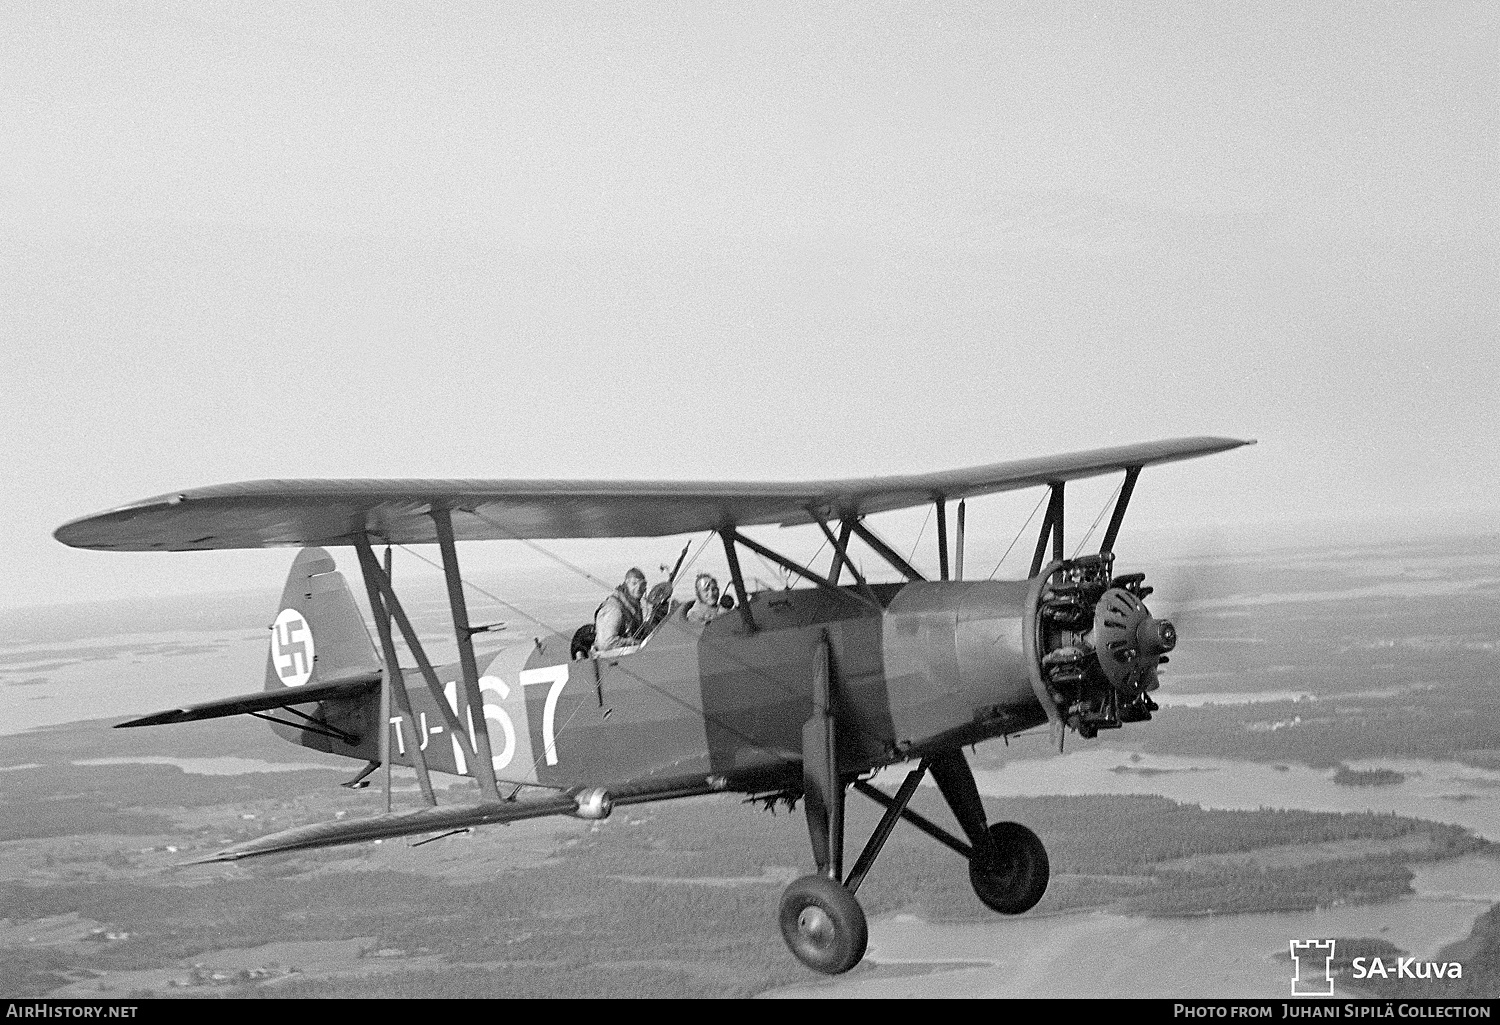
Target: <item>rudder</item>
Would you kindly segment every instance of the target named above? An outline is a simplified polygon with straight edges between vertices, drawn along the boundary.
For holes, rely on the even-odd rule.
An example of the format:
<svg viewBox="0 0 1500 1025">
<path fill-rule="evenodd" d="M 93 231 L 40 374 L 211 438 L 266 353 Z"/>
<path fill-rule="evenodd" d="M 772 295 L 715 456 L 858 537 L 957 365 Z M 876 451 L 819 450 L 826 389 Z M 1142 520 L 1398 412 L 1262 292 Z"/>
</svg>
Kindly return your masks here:
<svg viewBox="0 0 1500 1025">
<path fill-rule="evenodd" d="M 276 620 L 273 624 L 265 674 L 265 690 L 275 691 L 316 682 L 330 682 L 356 675 L 381 672 L 382 663 L 349 588 L 330 554 L 322 548 L 305 548 L 295 558 L 283 591 Z"/>
</svg>

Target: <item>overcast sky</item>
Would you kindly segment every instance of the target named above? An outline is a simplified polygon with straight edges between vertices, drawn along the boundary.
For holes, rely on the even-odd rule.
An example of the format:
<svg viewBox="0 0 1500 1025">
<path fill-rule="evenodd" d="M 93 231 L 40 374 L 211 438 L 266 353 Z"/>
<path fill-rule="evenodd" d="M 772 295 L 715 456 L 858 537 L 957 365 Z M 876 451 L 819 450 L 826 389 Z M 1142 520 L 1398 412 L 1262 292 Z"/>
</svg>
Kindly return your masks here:
<svg viewBox="0 0 1500 1025">
<path fill-rule="evenodd" d="M 244 479 L 335 476 L 799 479 L 921 471 L 1196 433 L 1259 438 L 1257 447 L 1144 474 L 1131 522 L 1172 527 L 1500 506 L 1500 260 L 1500 9 L 1490 3 L 877 4 L 263 4 L 9 4 L 0 13 L 0 447 L 7 462 L 0 605 L 253 586 L 276 593 L 290 553 L 143 555 L 73 552 L 50 538 L 64 520 L 177 488 Z"/>
</svg>

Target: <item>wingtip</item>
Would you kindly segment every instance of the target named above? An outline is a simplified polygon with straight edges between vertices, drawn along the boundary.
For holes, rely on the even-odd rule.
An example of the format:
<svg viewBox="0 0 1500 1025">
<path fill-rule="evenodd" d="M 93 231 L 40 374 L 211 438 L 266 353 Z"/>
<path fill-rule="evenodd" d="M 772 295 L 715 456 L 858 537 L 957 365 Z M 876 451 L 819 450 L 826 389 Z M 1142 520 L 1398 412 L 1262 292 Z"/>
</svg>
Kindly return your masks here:
<svg viewBox="0 0 1500 1025">
<path fill-rule="evenodd" d="M 189 713 L 190 709 L 183 708 L 179 709 L 173 709 L 115 724 L 114 728 L 129 728 L 169 724 L 180 721 L 181 717 Z"/>
<path fill-rule="evenodd" d="M 67 522 L 56 528 L 52 533 L 54 540 L 67 546 L 77 548 L 88 548 L 87 543 L 80 533 L 80 527 L 87 518 L 78 518 Z"/>
</svg>

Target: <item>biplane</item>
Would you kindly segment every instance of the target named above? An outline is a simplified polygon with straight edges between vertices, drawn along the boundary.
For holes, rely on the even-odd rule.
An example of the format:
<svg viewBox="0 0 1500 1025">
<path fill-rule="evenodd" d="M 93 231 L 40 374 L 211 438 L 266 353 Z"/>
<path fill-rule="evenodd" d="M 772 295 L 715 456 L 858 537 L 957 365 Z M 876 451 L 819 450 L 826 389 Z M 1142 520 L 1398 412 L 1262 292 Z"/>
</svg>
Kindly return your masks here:
<svg viewBox="0 0 1500 1025">
<path fill-rule="evenodd" d="M 69 546 L 107 551 L 184 551 L 299 546 L 272 629 L 263 691 L 170 710 L 119 724 L 133 728 L 247 713 L 271 721 L 275 732 L 296 744 L 364 762 L 354 786 L 383 764 L 414 769 L 424 807 L 385 814 L 298 827 L 236 844 L 205 860 L 227 860 L 561 815 L 601 820 L 619 806 L 725 792 L 803 807 L 816 870 L 786 887 L 780 902 L 780 930 L 796 958 L 829 975 L 853 968 L 867 950 L 867 924 L 856 895 L 895 825 L 903 819 L 964 858 L 978 899 L 999 914 L 1022 914 L 1042 899 L 1050 873 L 1044 843 L 1022 823 L 988 821 L 963 747 L 1045 726 L 1059 745 L 1067 729 L 1084 736 L 1152 718 L 1158 671 L 1177 641 L 1173 624 L 1150 614 L 1143 573 L 1116 573 L 1113 549 L 1139 475 L 1145 467 L 1227 451 L 1253 442 L 1198 436 L 907 476 L 791 483 L 462 480 L 272 480 L 198 488 L 151 498 L 67 523 L 54 536 Z M 664 537 L 702 532 L 721 540 L 736 600 L 733 610 L 704 625 L 670 614 L 639 644 L 597 655 L 576 651 L 566 629 L 504 650 L 480 667 L 457 557 L 457 541 Z M 1029 573 L 1023 580 L 963 579 L 965 500 L 1031 486 L 1049 489 Z M 445 667 L 432 665 L 375 547 L 434 543 L 439 550 L 459 660 Z M 1068 481 L 1123 473 L 1098 551 L 1064 554 L 1064 495 Z M 939 579 L 928 580 L 865 521 L 869 515 L 930 504 L 936 517 Z M 831 554 L 822 573 L 745 534 L 746 527 L 815 525 Z M 845 862 L 845 802 L 850 789 L 881 805 L 884 814 L 850 867 Z M 809 585 L 748 592 L 739 559 L 743 549 L 783 568 Z M 915 790 L 929 773 L 957 822 L 960 836 L 909 807 Z M 353 548 L 374 622 L 374 639 L 328 549 Z M 478 801 L 438 804 L 431 781 L 434 771 L 475 778 Z M 875 582 L 860 569 L 872 552 L 900 581 Z M 909 765 L 894 794 L 874 784 L 876 771 Z M 948 505 L 956 501 L 956 537 L 949 544 Z M 416 665 L 399 664 L 398 634 Z"/>
</svg>

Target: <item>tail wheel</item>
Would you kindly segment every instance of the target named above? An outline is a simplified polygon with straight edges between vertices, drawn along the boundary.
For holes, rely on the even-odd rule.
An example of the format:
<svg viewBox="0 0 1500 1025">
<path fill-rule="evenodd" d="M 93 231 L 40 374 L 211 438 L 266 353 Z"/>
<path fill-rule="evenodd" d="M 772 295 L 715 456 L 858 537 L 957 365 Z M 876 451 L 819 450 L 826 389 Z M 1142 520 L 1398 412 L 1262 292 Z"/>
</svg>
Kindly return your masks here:
<svg viewBox="0 0 1500 1025">
<path fill-rule="evenodd" d="M 1033 831 L 1016 822 L 1000 822 L 989 827 L 989 851 L 976 852 L 970 863 L 971 884 L 980 900 L 992 910 L 1002 914 L 1021 914 L 1033 908 L 1045 893 L 1050 875 L 1050 866 L 1044 845 Z"/>
<path fill-rule="evenodd" d="M 783 938 L 794 955 L 809 968 L 830 975 L 846 972 L 859 963 L 867 950 L 868 934 L 865 915 L 854 895 L 838 882 L 821 875 L 809 875 L 796 880 L 784 891 L 780 904 L 779 921 Z"/>
</svg>

